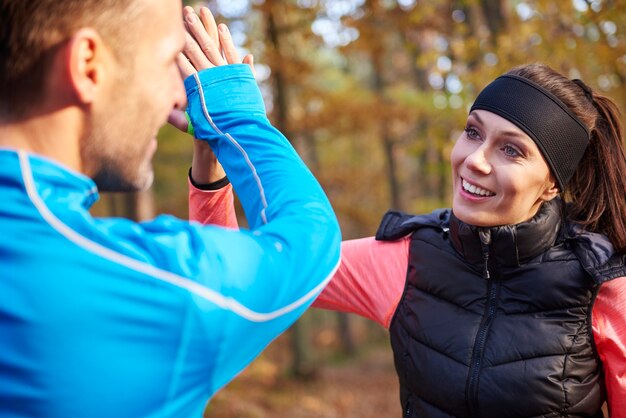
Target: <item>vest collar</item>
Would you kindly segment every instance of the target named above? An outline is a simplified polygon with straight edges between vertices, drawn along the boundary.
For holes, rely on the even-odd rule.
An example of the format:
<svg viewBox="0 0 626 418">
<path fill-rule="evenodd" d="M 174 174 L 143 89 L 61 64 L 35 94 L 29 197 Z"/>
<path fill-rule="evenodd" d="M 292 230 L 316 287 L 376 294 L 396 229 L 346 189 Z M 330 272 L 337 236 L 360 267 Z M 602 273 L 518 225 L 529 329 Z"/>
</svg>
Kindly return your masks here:
<svg viewBox="0 0 626 418">
<path fill-rule="evenodd" d="M 537 256 L 555 244 L 560 230 L 561 222 L 561 202 L 559 197 L 542 204 L 537 214 L 528 221 L 519 224 L 490 227 L 479 227 L 467 224 L 457 219 L 452 211 L 450 215 L 450 236 L 454 248 L 470 263 L 483 263 L 483 254 L 481 242 L 481 237 L 490 236 L 489 252 L 491 260 L 502 266 L 517 266 Z"/>
</svg>

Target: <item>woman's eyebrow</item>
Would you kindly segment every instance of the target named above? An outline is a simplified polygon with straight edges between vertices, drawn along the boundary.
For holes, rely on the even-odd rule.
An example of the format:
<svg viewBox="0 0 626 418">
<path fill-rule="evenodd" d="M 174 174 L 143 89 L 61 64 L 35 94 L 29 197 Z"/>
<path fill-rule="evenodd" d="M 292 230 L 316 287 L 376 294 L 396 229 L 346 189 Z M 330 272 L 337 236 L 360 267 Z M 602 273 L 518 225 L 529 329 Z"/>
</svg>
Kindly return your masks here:
<svg viewBox="0 0 626 418">
<path fill-rule="evenodd" d="M 497 134 L 500 136 L 505 136 L 510 137 L 517 138 L 524 141 L 524 142 L 528 141 L 532 141 L 532 139 L 526 137 L 524 133 L 520 131 L 510 130 L 506 130 L 502 131 L 498 131 Z M 483 121 L 479 114 L 475 112 L 471 112 L 468 116 L 468 120 L 470 118 L 476 119 L 479 124 L 484 125 Z"/>
<path fill-rule="evenodd" d="M 484 123 L 478 114 L 479 113 L 471 112 L 468 116 L 470 117 L 468 118 L 473 118 L 477 120 L 478 123 L 482 125 Z"/>
</svg>

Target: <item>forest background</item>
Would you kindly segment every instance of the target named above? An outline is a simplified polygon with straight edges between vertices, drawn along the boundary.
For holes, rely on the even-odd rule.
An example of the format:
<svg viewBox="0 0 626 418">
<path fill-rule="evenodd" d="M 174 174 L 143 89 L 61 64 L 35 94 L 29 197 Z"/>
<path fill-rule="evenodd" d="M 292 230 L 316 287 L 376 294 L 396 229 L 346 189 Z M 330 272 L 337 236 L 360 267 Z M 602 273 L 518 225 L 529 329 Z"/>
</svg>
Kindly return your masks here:
<svg viewBox="0 0 626 418">
<path fill-rule="evenodd" d="M 384 212 L 390 208 L 419 213 L 450 205 L 449 152 L 464 127 L 465 118 L 475 96 L 489 81 L 516 65 L 534 62 L 546 63 L 571 78 L 582 78 L 593 88 L 613 98 L 626 111 L 626 2 L 615 0 L 216 0 L 206 2 L 184 1 L 193 6 L 208 5 L 220 22 L 228 23 L 237 45 L 246 53 L 254 53 L 256 73 L 271 121 L 287 136 L 324 187 L 339 217 L 344 239 L 373 235 Z M 287 334 L 278 338 L 245 372 L 218 394 L 206 410 L 205 417 L 391 417 L 400 415 L 397 385 L 385 329 L 349 315 L 310 310 Z M 153 189 L 134 195 L 104 195 L 94 209 L 94 215 L 123 216 L 143 221 L 163 212 L 187 218 L 187 174 L 191 159 L 191 138 L 167 126 L 160 133 L 155 165 L 156 177 Z M 240 224 L 245 227 L 245 219 L 239 209 Z"/>
</svg>

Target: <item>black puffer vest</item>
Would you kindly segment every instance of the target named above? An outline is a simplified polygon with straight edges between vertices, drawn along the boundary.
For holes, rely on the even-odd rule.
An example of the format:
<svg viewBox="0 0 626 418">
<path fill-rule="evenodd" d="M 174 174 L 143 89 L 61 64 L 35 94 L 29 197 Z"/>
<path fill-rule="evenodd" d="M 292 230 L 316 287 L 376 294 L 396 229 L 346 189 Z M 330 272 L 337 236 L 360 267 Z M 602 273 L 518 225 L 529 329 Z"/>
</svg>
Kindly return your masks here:
<svg viewBox="0 0 626 418">
<path fill-rule="evenodd" d="M 558 200 L 543 205 L 538 214 L 528 222 L 510 226 L 479 228 L 462 223 L 448 210 L 438 210 L 429 215 L 413 216 L 392 212 L 386 214 L 377 234 L 378 240 L 396 240 L 411 233 L 408 274 L 404 293 L 391 324 L 390 331 L 396 369 L 399 375 L 403 410 L 406 418 L 473 417 L 494 418 L 517 417 L 602 417 L 601 406 L 605 399 L 601 371 L 593 340 L 590 316 L 595 295 L 603 282 L 626 275 L 623 258 L 615 254 L 609 241 L 602 235 L 585 232 L 572 225 L 562 225 Z"/>
</svg>

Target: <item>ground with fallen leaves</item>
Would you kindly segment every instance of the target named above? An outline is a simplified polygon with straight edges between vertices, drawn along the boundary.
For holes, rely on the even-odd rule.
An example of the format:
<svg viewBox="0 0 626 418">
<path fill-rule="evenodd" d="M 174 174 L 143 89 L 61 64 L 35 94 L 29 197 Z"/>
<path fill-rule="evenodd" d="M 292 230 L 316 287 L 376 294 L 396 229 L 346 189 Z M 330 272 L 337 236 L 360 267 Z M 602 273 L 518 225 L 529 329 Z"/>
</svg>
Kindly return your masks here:
<svg viewBox="0 0 626 418">
<path fill-rule="evenodd" d="M 357 355 L 328 362 L 319 366 L 315 377 L 307 380 L 296 379 L 283 374 L 273 357 L 277 355 L 276 348 L 272 346 L 238 377 L 214 397 L 206 411 L 204 418 L 372 418 L 397 417 L 401 416 L 397 378 L 394 370 L 392 354 L 389 345 L 383 342 L 360 350 Z"/>
<path fill-rule="evenodd" d="M 205 412 L 204 418 L 398 418 L 402 416 L 400 407 L 398 382 L 393 364 L 393 356 L 388 341 L 379 339 L 360 346 L 357 355 L 330 358 L 325 354 L 325 360 L 318 365 L 316 375 L 312 378 L 303 380 L 288 375 L 289 353 L 289 342 L 285 334 L 268 347 L 241 375 L 219 392 L 211 401 Z M 603 410 L 605 418 L 609 416 L 605 406 Z M 317 343 L 318 348 L 325 344 Z"/>
</svg>

